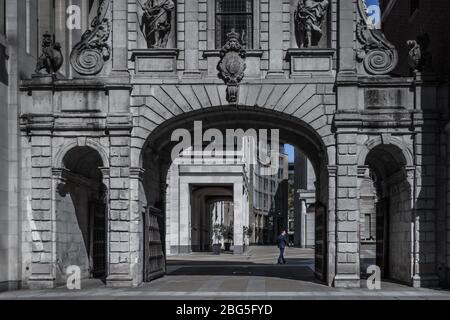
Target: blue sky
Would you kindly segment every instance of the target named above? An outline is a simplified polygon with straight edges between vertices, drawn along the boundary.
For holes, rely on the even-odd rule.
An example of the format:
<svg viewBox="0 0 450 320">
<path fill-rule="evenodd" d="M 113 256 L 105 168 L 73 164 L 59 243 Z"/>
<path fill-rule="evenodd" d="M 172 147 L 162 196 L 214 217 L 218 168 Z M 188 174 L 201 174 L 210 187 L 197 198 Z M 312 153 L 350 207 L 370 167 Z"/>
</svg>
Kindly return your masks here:
<svg viewBox="0 0 450 320">
<path fill-rule="evenodd" d="M 293 146 L 289 145 L 285 145 L 285 152 L 288 154 L 289 158 L 289 162 L 292 163 L 294 162 L 295 158 L 295 151 Z"/>
<path fill-rule="evenodd" d="M 366 2 L 368 6 L 371 5 L 378 5 L 379 1 L 377 0 L 366 0 Z"/>
</svg>

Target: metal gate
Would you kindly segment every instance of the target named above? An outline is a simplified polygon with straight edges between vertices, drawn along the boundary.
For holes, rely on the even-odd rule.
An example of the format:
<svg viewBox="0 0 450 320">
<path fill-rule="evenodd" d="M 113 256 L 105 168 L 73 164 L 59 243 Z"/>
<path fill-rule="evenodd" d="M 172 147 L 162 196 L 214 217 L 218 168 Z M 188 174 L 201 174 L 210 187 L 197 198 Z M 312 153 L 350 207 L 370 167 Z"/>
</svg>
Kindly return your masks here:
<svg viewBox="0 0 450 320">
<path fill-rule="evenodd" d="M 162 211 L 153 207 L 149 207 L 145 213 L 145 230 L 144 234 L 145 238 L 145 246 L 144 250 L 145 264 L 145 281 L 148 282 L 164 276 L 166 272 L 166 261 L 163 238 L 164 232 L 164 217 Z"/>
</svg>

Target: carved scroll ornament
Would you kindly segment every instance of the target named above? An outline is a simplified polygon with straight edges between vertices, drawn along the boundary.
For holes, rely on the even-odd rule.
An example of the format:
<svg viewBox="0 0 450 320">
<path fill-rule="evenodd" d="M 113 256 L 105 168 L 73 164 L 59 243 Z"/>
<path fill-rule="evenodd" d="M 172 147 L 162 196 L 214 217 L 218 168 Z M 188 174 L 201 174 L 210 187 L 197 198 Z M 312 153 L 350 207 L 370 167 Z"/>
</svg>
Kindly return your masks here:
<svg viewBox="0 0 450 320">
<path fill-rule="evenodd" d="M 111 31 L 111 24 L 107 16 L 108 11 L 112 0 L 99 0 L 99 5 L 97 15 L 91 23 L 91 29 L 86 31 L 82 36 L 81 40 L 74 48 L 71 54 L 70 60 L 71 64 L 75 71 L 82 75 L 88 76 L 98 74 L 103 69 L 105 62 L 109 60 L 110 56 L 110 46 L 108 45 L 108 41 Z"/>
<path fill-rule="evenodd" d="M 369 27 L 367 11 L 364 0 L 358 0 L 358 8 L 359 16 L 356 31 L 359 48 L 357 48 L 357 60 L 362 63 L 366 72 L 371 75 L 382 75 L 387 74 L 394 70 L 398 63 L 398 54 L 394 45 L 390 42 L 387 39 L 381 30 Z"/>
<path fill-rule="evenodd" d="M 240 35 L 233 30 L 227 35 L 227 41 L 220 53 L 221 59 L 218 65 L 219 77 L 224 81 L 227 86 L 227 101 L 230 103 L 237 103 L 239 96 L 239 85 L 245 75 L 245 71 L 247 67 L 245 61 L 246 55 L 246 51 L 239 42 Z"/>
</svg>

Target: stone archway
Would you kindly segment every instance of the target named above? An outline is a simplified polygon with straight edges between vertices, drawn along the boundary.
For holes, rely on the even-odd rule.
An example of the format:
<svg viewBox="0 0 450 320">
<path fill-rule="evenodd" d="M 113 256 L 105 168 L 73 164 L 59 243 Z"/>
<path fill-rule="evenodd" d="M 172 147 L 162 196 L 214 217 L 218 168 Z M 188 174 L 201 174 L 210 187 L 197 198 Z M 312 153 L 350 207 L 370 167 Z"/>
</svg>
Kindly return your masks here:
<svg viewBox="0 0 450 320">
<path fill-rule="evenodd" d="M 181 128 L 189 130 L 194 136 L 193 121 L 203 121 L 203 130 L 216 129 L 222 133 L 227 129 L 241 129 L 245 131 L 253 128 L 257 129 L 280 130 L 280 142 L 294 145 L 306 155 L 313 165 L 317 179 L 317 200 L 321 205 L 321 218 L 317 224 L 324 236 L 319 239 L 321 245 L 316 245 L 316 275 L 324 282 L 330 285 L 334 282 L 334 262 L 328 255 L 330 246 L 334 248 L 334 238 L 329 236 L 330 229 L 334 228 L 334 212 L 329 210 L 335 208 L 333 191 L 334 187 L 334 180 L 330 180 L 330 162 L 334 161 L 333 150 L 328 149 L 319 133 L 309 125 L 298 118 L 279 112 L 253 107 L 231 107 L 225 108 L 210 108 L 184 114 L 165 121 L 151 132 L 142 149 L 140 164 L 143 170 L 140 183 L 146 196 L 140 202 L 145 202 L 148 208 L 153 208 L 161 213 L 163 217 L 160 221 L 166 221 L 165 214 L 167 202 L 173 202 L 167 195 L 168 189 L 168 171 L 172 163 L 171 152 L 176 143 L 169 141 L 173 131 Z M 162 242 L 158 247 L 165 252 L 165 239 L 164 235 L 165 223 L 158 225 L 157 237 Z M 161 252 L 158 256 L 160 257 L 165 254 Z M 155 224 L 150 229 L 155 230 Z M 146 256 L 143 260 L 148 263 Z M 149 229 L 144 226 L 144 231 Z M 150 276 L 145 278 L 154 279 Z"/>
<path fill-rule="evenodd" d="M 66 152 L 62 159 L 62 169 L 53 169 L 55 180 L 55 214 L 56 264 L 56 283 L 61 284 L 66 282 L 66 269 L 71 266 L 78 266 L 81 270 L 82 279 L 91 278 L 106 279 L 107 273 L 107 227 L 108 223 L 107 204 L 107 189 L 103 182 L 103 161 L 98 151 L 88 147 L 74 147 Z"/>
<path fill-rule="evenodd" d="M 413 212 L 414 208 L 413 193 L 413 182 L 409 173 L 411 166 L 408 166 L 408 154 L 402 148 L 395 144 L 384 144 L 380 143 L 371 145 L 365 154 L 364 165 L 359 167 L 360 203 L 360 212 L 370 216 L 370 221 L 366 221 L 366 225 L 372 229 L 362 231 L 371 235 L 371 239 L 365 244 L 373 243 L 371 250 L 376 254 L 371 257 L 364 257 L 372 263 L 361 263 L 362 267 L 374 264 L 380 267 L 383 278 L 411 284 L 413 279 L 412 254 L 415 250 L 413 236 L 414 225 Z M 373 212 L 368 213 L 363 210 L 368 205 L 374 208 Z"/>
</svg>

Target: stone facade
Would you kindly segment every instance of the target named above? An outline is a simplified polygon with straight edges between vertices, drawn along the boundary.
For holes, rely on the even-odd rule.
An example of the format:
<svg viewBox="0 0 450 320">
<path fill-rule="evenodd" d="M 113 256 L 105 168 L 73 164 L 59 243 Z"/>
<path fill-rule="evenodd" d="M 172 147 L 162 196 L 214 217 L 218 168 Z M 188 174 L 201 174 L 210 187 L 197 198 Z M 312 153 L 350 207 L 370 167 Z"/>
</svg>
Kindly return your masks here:
<svg viewBox="0 0 450 320">
<path fill-rule="evenodd" d="M 193 121 L 203 121 L 205 129 L 251 128 L 280 129 L 280 139 L 301 149 L 311 162 L 316 176 L 315 232 L 316 274 L 327 285 L 339 287 L 360 287 L 360 189 L 369 169 L 375 172 L 380 226 L 384 226 L 383 241 L 377 249 L 377 262 L 387 277 L 416 286 L 448 285 L 448 229 L 443 228 L 449 220 L 446 199 L 446 177 L 441 174 L 447 167 L 446 117 L 448 107 L 447 86 L 424 74 L 394 76 L 393 72 L 400 57 L 395 46 L 379 32 L 368 28 L 363 3 L 359 0 L 340 1 L 330 0 L 319 46 L 299 49 L 296 42 L 294 13 L 298 2 L 293 0 L 262 0 L 253 2 L 253 45 L 247 49 L 245 76 L 239 87 L 239 97 L 235 104 L 228 103 L 226 85 L 216 75 L 221 49 L 216 47 L 215 0 L 176 0 L 176 20 L 166 49 L 149 49 L 139 27 L 139 6 L 136 0 L 98 0 L 90 9 L 85 0 L 69 1 L 82 9 L 82 29 L 63 32 L 64 19 L 53 19 L 64 12 L 65 6 L 57 6 L 54 15 L 46 0 L 32 1 L 7 0 L 6 44 L 9 55 L 9 85 L 0 89 L 8 93 L 7 116 L 3 108 L 2 142 L 1 173 L 0 192 L 1 218 L 9 227 L 2 227 L 0 251 L 1 283 L 17 283 L 26 288 L 55 287 L 62 279 L 71 254 L 63 245 L 68 235 L 79 240 L 73 250 L 83 253 L 82 266 L 86 277 L 95 275 L 97 268 L 93 260 L 105 265 L 104 276 L 109 286 L 135 286 L 165 274 L 165 246 L 164 221 L 167 202 L 167 176 L 171 163 L 171 134 L 177 128 L 192 130 Z M 66 61 L 58 75 L 32 76 L 37 55 L 25 51 L 34 48 L 36 39 L 30 30 L 55 33 Z M 76 72 L 71 56 L 83 33 L 99 37 L 103 68 L 94 76 Z M 79 185 L 94 180 L 97 186 L 92 197 L 78 199 L 71 187 L 63 200 L 60 193 L 67 181 L 66 173 L 76 177 Z M 106 218 L 104 234 L 92 246 L 92 240 L 83 247 L 79 235 L 102 233 L 100 223 L 73 225 L 78 213 L 88 222 L 104 212 Z M 25 22 L 27 11 L 34 20 L 39 16 L 39 27 Z M 235 201 L 234 206 L 243 210 L 243 201 Z M 235 184 L 234 193 L 242 191 L 243 185 Z M 17 36 L 20 44 L 7 44 Z M 105 29 L 97 28 L 100 17 Z M 92 33 L 85 33 L 93 21 Z"/>
<path fill-rule="evenodd" d="M 450 277 L 449 261 L 450 261 L 448 200 L 448 182 L 448 109 L 449 105 L 448 92 L 448 76 L 450 72 L 449 55 L 450 51 L 449 42 L 450 26 L 447 13 L 450 9 L 448 1 L 439 0 L 431 2 L 423 1 L 415 3 L 411 1 L 382 1 L 382 8 L 385 12 L 383 18 L 383 28 L 387 36 L 397 47 L 400 55 L 408 55 L 408 41 L 419 39 L 425 35 L 429 38 L 429 46 L 421 52 L 422 56 L 429 55 L 430 66 L 423 71 L 434 85 L 432 88 L 425 85 L 421 95 L 421 104 L 425 114 L 423 128 L 417 137 L 417 158 L 416 163 L 422 167 L 420 175 L 423 187 L 417 191 L 422 201 L 417 205 L 418 209 L 417 217 L 422 227 L 419 237 L 426 241 L 427 253 L 422 255 L 422 260 L 426 259 L 430 264 L 425 267 L 434 270 L 438 274 L 441 285 L 448 285 Z M 394 71 L 397 75 L 410 76 L 411 72 L 407 60 L 399 62 L 398 66 Z M 433 229 L 432 222 L 436 223 Z"/>
</svg>

